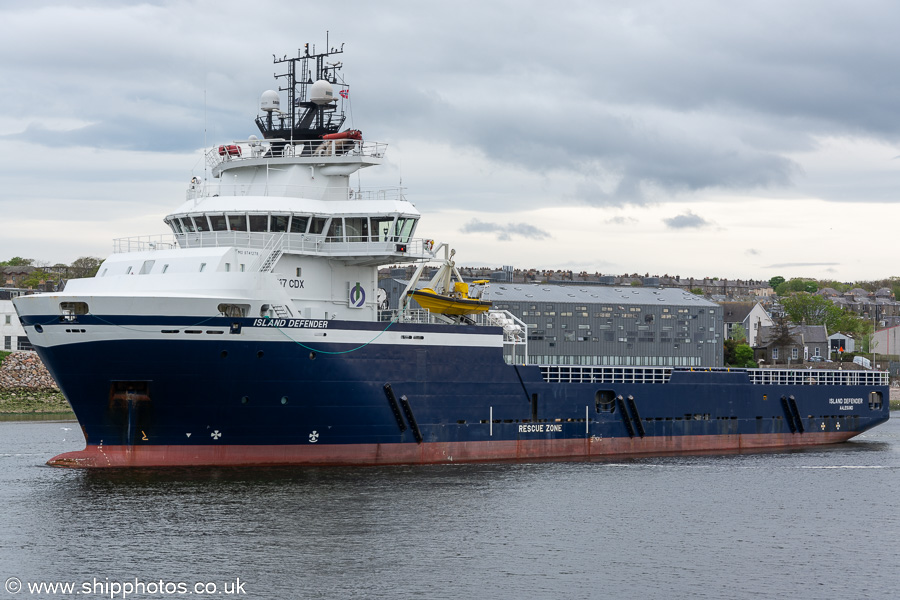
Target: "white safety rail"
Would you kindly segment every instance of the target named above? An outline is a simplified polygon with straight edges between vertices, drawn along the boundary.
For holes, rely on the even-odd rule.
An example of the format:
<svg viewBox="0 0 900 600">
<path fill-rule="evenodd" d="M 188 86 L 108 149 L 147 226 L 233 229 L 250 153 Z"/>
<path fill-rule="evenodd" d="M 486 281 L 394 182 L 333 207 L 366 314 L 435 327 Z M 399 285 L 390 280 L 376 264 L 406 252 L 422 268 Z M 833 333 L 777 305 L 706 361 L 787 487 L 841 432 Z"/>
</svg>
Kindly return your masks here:
<svg viewBox="0 0 900 600">
<path fill-rule="evenodd" d="M 207 165 L 212 169 L 224 162 L 243 162 L 262 159 L 270 159 L 274 162 L 283 159 L 302 158 L 306 157 L 320 159 L 355 157 L 383 158 L 387 147 L 387 143 L 360 140 L 332 140 L 298 141 L 294 143 L 274 139 L 272 140 L 254 140 L 236 141 L 211 148 L 206 154 Z M 282 148 L 272 148 L 269 142 L 287 142 Z"/>
<path fill-rule="evenodd" d="M 279 184 L 262 181 L 233 184 L 214 179 L 203 183 L 191 184 L 186 192 L 186 200 L 193 200 L 206 197 L 223 196 L 265 196 L 334 201 L 348 200 L 355 201 L 406 201 L 401 187 L 353 189 L 318 186 Z"/>
<path fill-rule="evenodd" d="M 725 368 L 693 369 L 666 367 L 567 366 L 556 365 L 540 365 L 542 377 L 548 383 L 667 383 L 673 370 L 732 372 L 746 372 L 752 384 L 765 385 L 784 385 L 885 386 L 889 385 L 889 373 L 878 371 L 795 369 L 729 369 Z"/>
<path fill-rule="evenodd" d="M 776 385 L 840 385 L 889 386 L 889 373 L 881 371 L 798 369 L 791 370 L 781 369 L 747 369 L 751 382 L 755 384 Z"/>
<path fill-rule="evenodd" d="M 412 239 L 407 243 L 395 241 L 376 241 L 363 236 L 334 238 L 323 235 L 283 233 L 220 231 L 208 231 L 182 234 L 164 234 L 114 239 L 114 253 L 169 249 L 176 248 L 232 247 L 271 250 L 280 249 L 282 253 L 293 253 L 334 257 L 347 256 L 382 256 L 401 257 L 416 260 L 429 259 L 433 257 L 431 250 L 433 242 L 420 238 Z"/>
<path fill-rule="evenodd" d="M 540 365 L 542 378 L 549 383 L 668 383 L 673 367 L 628 367 L 606 366 L 574 366 Z"/>
</svg>

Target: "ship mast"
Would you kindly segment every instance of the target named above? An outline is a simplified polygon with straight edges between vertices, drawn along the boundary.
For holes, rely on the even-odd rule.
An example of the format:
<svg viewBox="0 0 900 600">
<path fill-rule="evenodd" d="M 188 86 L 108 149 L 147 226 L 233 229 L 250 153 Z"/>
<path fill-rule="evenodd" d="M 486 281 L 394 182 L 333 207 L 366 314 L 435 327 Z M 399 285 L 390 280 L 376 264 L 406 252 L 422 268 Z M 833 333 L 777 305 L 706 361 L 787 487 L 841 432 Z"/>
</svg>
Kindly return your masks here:
<svg viewBox="0 0 900 600">
<path fill-rule="evenodd" d="M 256 117 L 256 124 L 265 139 L 289 142 L 318 139 L 324 135 L 338 133 L 346 118 L 342 102 L 349 88 L 340 74 L 342 63 L 337 61 L 326 61 L 329 57 L 343 53 L 343 44 L 338 48 L 331 48 L 321 53 L 316 53 L 315 46 L 308 43 L 299 49 L 297 58 L 272 58 L 275 64 L 286 64 L 286 72 L 273 74 L 276 80 L 286 79 L 286 83 L 278 87 L 278 92 L 287 92 L 288 107 L 286 111 L 268 111 L 266 115 Z M 328 97 L 334 95 L 333 86 L 341 88 L 335 97 Z M 279 112 L 276 117 L 272 112 Z"/>
</svg>

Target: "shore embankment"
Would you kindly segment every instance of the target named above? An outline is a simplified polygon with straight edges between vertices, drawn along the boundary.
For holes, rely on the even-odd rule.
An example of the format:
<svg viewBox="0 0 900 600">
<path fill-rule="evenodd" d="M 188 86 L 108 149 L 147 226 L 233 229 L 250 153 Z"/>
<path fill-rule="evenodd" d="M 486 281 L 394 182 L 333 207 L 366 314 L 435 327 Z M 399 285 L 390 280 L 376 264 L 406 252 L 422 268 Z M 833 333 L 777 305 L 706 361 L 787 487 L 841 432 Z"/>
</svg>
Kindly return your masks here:
<svg viewBox="0 0 900 600">
<path fill-rule="evenodd" d="M 51 413 L 74 417 L 71 407 L 36 353 L 32 352 L 14 352 L 5 356 L 0 356 L 0 409 L 0 414 L 18 414 Z"/>
</svg>

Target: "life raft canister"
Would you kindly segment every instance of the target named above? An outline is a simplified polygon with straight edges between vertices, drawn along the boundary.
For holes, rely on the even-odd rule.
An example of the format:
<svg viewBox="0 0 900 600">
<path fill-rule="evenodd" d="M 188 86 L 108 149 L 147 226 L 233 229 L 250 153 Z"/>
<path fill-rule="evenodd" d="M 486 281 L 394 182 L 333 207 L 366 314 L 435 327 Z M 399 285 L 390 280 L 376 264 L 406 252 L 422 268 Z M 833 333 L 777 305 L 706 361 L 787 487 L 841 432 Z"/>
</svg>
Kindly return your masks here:
<svg viewBox="0 0 900 600">
<path fill-rule="evenodd" d="M 322 139 L 327 140 L 349 139 L 356 140 L 362 140 L 362 134 L 360 130 L 351 129 L 342 132 L 322 135 Z"/>
<path fill-rule="evenodd" d="M 221 156 L 234 156 L 241 157 L 241 150 L 239 146 L 234 144 L 228 145 L 222 145 L 218 147 L 218 154 Z"/>
</svg>

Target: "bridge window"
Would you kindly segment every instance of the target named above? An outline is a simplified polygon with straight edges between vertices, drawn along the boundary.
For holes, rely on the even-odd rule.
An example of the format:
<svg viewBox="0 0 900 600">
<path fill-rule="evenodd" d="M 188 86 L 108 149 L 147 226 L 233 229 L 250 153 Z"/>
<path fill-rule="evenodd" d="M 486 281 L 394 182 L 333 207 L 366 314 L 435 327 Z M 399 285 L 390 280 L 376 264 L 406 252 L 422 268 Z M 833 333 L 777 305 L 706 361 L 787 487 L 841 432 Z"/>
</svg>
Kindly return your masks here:
<svg viewBox="0 0 900 600">
<path fill-rule="evenodd" d="M 306 233 L 308 227 L 309 221 L 309 217 L 305 216 L 293 215 L 291 219 L 290 226 L 290 233 Z"/>
<path fill-rule="evenodd" d="M 193 217 L 195 227 L 195 231 L 202 232 L 209 231 L 210 229 L 205 215 L 198 215 Z"/>
<path fill-rule="evenodd" d="M 330 227 L 325 241 L 336 242 L 343 242 L 344 232 L 343 219 L 335 216 L 331 221 Z"/>
<path fill-rule="evenodd" d="M 389 217 L 371 217 L 371 226 L 373 234 L 373 240 L 376 240 L 380 242 L 386 242 L 390 241 L 390 234 L 394 220 L 394 216 Z"/>
<path fill-rule="evenodd" d="M 349 242 L 365 242 L 369 241 L 369 227 L 368 218 L 363 217 L 344 218 L 345 226 L 345 233 Z"/>
<path fill-rule="evenodd" d="M 182 224 L 182 228 L 185 233 L 194 232 L 195 228 L 192 220 L 188 217 L 182 219 L 176 219 Z"/>
<path fill-rule="evenodd" d="M 250 215 L 249 218 L 250 232 L 264 232 L 268 231 L 268 215 Z"/>
<path fill-rule="evenodd" d="M 247 220 L 246 215 L 227 215 L 228 221 L 228 225 L 230 230 L 234 231 L 247 232 Z"/>
<path fill-rule="evenodd" d="M 414 228 L 416 222 L 416 218 L 398 218 L 396 229 L 398 241 L 405 243 L 408 242 Z"/>
<path fill-rule="evenodd" d="M 309 233 L 314 234 L 322 234 L 329 219 L 322 217 L 313 217 Z"/>
<path fill-rule="evenodd" d="M 183 233 L 180 220 L 178 219 L 172 219 L 169 224 L 173 230 L 174 234 L 179 234 Z"/>
<path fill-rule="evenodd" d="M 212 231 L 228 231 L 227 223 L 225 215 L 209 215 L 210 222 L 212 227 Z"/>
<path fill-rule="evenodd" d="M 271 225 L 270 230 L 273 232 L 286 232 L 288 229 L 289 215 L 271 215 Z"/>
</svg>

